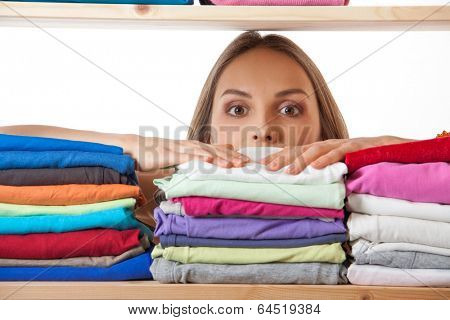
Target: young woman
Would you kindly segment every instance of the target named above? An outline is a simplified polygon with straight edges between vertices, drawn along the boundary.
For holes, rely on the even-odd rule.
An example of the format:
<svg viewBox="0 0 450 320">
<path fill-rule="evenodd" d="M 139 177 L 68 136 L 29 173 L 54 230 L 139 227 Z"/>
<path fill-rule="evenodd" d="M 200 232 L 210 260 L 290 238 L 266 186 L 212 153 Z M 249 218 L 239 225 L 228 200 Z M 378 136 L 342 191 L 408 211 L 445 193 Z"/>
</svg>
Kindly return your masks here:
<svg viewBox="0 0 450 320">
<path fill-rule="evenodd" d="M 18 126 L 0 127 L 0 133 L 41 136 L 72 139 L 119 145 L 137 160 L 137 168 L 143 191 L 150 200 L 154 189 L 152 182 L 153 178 L 171 173 L 163 168 L 193 159 L 201 159 L 225 167 L 242 166 L 250 160 L 236 151 L 239 147 L 254 146 L 282 146 L 283 150 L 262 160 L 270 169 L 277 170 L 288 165 L 287 173 L 296 174 L 310 164 L 317 168 L 342 160 L 346 153 L 370 147 L 405 142 L 411 140 L 390 136 L 349 139 L 345 122 L 322 75 L 313 62 L 297 45 L 285 37 L 273 34 L 262 36 L 257 32 L 244 32 L 231 43 L 220 56 L 212 69 L 200 95 L 188 135 L 188 140 L 180 141 L 129 135 L 109 134 L 43 126 Z"/>
</svg>

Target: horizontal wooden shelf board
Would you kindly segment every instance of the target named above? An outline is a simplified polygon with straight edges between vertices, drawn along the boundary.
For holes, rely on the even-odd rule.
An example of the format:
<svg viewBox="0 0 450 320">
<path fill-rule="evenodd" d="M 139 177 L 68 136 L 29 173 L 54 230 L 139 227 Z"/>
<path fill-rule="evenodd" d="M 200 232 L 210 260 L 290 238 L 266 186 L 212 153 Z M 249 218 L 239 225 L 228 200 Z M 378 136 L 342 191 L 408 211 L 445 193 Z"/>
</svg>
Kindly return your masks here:
<svg viewBox="0 0 450 320">
<path fill-rule="evenodd" d="M 305 7 L 297 6 L 293 7 L 241 6 L 173 6 L 151 5 L 125 5 L 21 2 L 4 2 L 0 3 L 0 25 L 10 25 L 33 26 L 33 23 L 45 26 L 68 26 L 120 28 L 189 28 L 193 29 L 280 30 L 400 30 L 411 28 L 415 30 L 450 30 L 450 6 L 371 6 Z"/>
<path fill-rule="evenodd" d="M 345 285 L 262 285 L 240 284 L 164 284 L 154 281 L 132 281 L 128 282 L 0 282 L 0 299 L 135 299 L 170 300 L 189 299 L 219 300 L 226 299 L 260 299 L 289 300 L 293 299 L 300 300 L 310 299 L 314 300 L 333 299 L 450 299 L 450 288 L 392 287 Z"/>
</svg>

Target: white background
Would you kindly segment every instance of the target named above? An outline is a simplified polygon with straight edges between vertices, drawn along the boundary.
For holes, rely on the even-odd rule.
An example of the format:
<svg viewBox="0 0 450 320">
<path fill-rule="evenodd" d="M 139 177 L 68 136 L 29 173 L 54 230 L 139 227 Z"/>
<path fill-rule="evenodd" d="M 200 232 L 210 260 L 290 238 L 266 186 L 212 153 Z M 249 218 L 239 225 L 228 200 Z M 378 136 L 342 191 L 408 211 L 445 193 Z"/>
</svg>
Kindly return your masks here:
<svg viewBox="0 0 450 320">
<path fill-rule="evenodd" d="M 85 29 L 49 28 L 44 31 L 36 27 L 22 28 L 0 27 L 0 125 L 27 124 L 44 124 L 110 132 L 137 133 L 140 125 L 176 128 L 180 123 L 151 104 L 150 100 L 185 123 L 189 124 L 202 86 L 212 66 L 226 45 L 238 35 L 239 31 L 212 31 Z M 450 129 L 450 31 L 375 32 L 296 32 L 275 32 L 289 37 L 308 53 L 319 67 L 327 81 L 334 79 L 329 85 L 344 115 L 352 137 L 388 134 L 421 139 L 434 137 L 437 132 Z M 443 3 L 448 1 L 378 1 L 352 0 L 353 5 L 414 3 L 418 4 Z M 129 88 L 110 76 L 115 77 L 133 89 Z M 68 46 L 80 54 L 75 54 Z"/>
</svg>

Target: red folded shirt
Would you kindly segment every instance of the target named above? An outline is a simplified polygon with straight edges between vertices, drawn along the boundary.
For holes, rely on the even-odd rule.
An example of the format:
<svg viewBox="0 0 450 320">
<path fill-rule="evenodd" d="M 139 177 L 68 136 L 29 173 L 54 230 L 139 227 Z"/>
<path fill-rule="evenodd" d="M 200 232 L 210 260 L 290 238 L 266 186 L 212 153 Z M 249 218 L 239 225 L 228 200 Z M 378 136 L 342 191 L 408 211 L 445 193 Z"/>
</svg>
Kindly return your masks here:
<svg viewBox="0 0 450 320">
<path fill-rule="evenodd" d="M 62 233 L 48 233 L 21 235 L 0 235 L 0 258 L 21 259 L 54 259 L 78 257 L 117 256 L 141 244 L 139 237 L 139 229 L 133 229 L 121 231 L 112 229 L 92 229 L 88 230 Z"/>
<path fill-rule="evenodd" d="M 410 142 L 404 143 L 370 148 L 346 154 L 345 161 L 349 174 L 360 168 L 365 166 L 382 162 L 411 163 L 445 162 L 450 162 L 450 137 L 445 137 L 427 140 Z"/>
</svg>

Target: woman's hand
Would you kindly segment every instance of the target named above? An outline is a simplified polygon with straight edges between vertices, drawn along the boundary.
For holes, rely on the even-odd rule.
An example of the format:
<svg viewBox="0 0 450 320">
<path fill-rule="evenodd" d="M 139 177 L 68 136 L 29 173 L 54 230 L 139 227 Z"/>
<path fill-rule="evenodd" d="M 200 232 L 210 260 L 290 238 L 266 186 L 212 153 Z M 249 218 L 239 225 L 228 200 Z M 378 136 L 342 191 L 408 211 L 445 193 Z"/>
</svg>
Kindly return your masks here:
<svg viewBox="0 0 450 320">
<path fill-rule="evenodd" d="M 294 175 L 299 173 L 304 170 L 306 166 L 310 165 L 317 169 L 321 169 L 331 164 L 344 160 L 346 153 L 352 152 L 372 147 L 406 142 L 414 140 L 400 138 L 391 136 L 380 136 L 380 137 L 345 139 L 333 139 L 317 142 L 302 146 L 286 147 L 281 151 L 271 155 L 261 160 L 261 163 L 266 165 L 267 169 L 275 171 L 287 166 L 285 172 Z"/>
<path fill-rule="evenodd" d="M 248 157 L 235 151 L 232 145 L 216 145 L 206 144 L 198 141 L 190 140 L 173 140 L 139 136 L 133 135 L 124 138 L 128 140 L 125 144 L 129 146 L 128 150 L 130 154 L 138 162 L 138 171 L 147 171 L 164 168 L 192 160 L 200 160 L 214 164 L 218 166 L 227 168 L 232 167 L 241 167 L 251 160 Z"/>
</svg>

